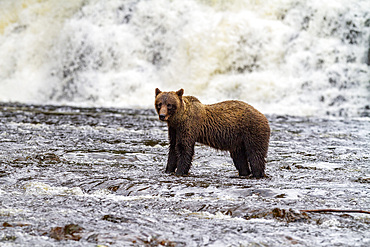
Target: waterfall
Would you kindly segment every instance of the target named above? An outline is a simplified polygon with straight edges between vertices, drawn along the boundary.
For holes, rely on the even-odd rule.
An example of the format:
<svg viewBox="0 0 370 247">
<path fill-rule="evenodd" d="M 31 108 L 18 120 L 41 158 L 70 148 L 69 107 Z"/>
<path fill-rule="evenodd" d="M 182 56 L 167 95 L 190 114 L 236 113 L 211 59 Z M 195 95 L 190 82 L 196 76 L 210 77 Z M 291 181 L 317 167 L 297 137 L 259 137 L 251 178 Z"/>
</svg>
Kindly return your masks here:
<svg viewBox="0 0 370 247">
<path fill-rule="evenodd" d="M 221 100 L 236 99 L 248 102 L 264 113 L 272 114 L 349 116 L 354 117 L 370 115 L 370 0 L 335 0 L 321 1 L 275 0 L 271 1 L 243 0 L 224 1 L 220 0 L 157 0 L 153 1 L 137 0 L 51 0 L 43 1 L 27 0 L 21 1 L 3 0 L 0 5 L 0 101 L 42 104 L 62 104 L 103 107 L 153 107 L 155 87 L 165 90 L 177 90 L 184 87 L 185 95 L 194 95 L 204 103 L 214 103 Z"/>
</svg>

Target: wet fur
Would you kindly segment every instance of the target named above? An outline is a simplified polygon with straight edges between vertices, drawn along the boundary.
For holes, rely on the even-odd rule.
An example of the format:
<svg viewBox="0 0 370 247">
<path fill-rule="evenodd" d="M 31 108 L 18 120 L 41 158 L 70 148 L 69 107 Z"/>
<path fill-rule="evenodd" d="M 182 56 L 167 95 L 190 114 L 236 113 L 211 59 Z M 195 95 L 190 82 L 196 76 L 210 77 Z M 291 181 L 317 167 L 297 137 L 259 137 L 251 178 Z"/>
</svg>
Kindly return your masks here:
<svg viewBox="0 0 370 247">
<path fill-rule="evenodd" d="M 156 88 L 156 98 L 155 103 L 156 109 L 159 115 L 165 116 L 163 120 L 167 122 L 168 126 L 170 144 L 168 160 L 166 170 L 167 173 L 176 173 L 176 175 L 187 175 L 189 171 L 194 153 L 194 147 L 196 142 L 204 144 L 217 149 L 229 151 L 231 156 L 240 176 L 252 176 L 258 178 L 265 177 L 265 164 L 267 155 L 270 133 L 268 121 L 264 115 L 248 104 L 241 101 L 226 101 L 209 105 L 204 105 L 196 98 L 192 96 L 183 96 L 183 89 L 176 92 L 163 92 Z"/>
</svg>

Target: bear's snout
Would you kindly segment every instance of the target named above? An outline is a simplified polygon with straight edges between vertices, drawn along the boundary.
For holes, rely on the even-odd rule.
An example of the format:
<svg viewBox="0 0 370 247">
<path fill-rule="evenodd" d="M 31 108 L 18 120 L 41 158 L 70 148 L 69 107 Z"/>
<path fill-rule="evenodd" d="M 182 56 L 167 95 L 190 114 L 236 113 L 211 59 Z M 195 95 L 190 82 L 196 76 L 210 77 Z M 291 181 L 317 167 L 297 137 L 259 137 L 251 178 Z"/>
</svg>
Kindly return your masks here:
<svg viewBox="0 0 370 247">
<path fill-rule="evenodd" d="M 160 120 L 164 121 L 166 116 L 167 115 L 161 114 L 160 113 L 159 118 Z"/>
</svg>

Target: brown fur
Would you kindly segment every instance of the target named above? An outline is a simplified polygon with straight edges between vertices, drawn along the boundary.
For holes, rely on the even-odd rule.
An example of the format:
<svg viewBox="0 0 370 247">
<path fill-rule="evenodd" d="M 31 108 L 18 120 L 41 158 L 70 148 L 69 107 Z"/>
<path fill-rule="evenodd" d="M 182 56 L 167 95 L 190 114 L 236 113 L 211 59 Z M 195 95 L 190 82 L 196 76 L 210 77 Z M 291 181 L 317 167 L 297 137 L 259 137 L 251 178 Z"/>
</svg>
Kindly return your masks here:
<svg viewBox="0 0 370 247">
<path fill-rule="evenodd" d="M 209 105 L 204 105 L 196 98 L 192 96 L 183 96 L 183 88 L 176 92 L 162 92 L 157 88 L 155 92 L 156 95 L 155 104 L 156 109 L 161 120 L 167 122 L 169 133 L 170 146 L 166 172 L 171 173 L 176 172 L 176 175 L 187 175 L 190 168 L 194 151 L 194 146 L 196 142 L 202 143 L 217 149 L 229 151 L 240 176 L 247 176 L 252 175 L 253 177 L 260 178 L 265 176 L 265 164 L 267 155 L 270 133 L 268 121 L 264 115 L 248 104 L 241 101 L 226 101 Z"/>
</svg>

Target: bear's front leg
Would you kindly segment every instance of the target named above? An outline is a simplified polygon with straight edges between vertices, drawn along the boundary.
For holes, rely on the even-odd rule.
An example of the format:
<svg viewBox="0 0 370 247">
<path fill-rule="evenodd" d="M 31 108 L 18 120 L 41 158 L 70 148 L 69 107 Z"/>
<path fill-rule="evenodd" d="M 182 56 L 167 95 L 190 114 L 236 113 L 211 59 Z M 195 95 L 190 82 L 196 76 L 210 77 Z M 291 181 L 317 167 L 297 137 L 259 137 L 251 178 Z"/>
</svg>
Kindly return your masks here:
<svg viewBox="0 0 370 247">
<path fill-rule="evenodd" d="M 175 149 L 175 145 L 171 145 L 170 143 L 170 147 L 169 151 L 167 164 L 165 172 L 168 173 L 174 173 L 177 167 L 177 158 Z"/>
<path fill-rule="evenodd" d="M 176 144 L 177 164 L 177 169 L 175 174 L 180 176 L 187 175 L 190 169 L 192 160 L 194 154 L 194 150 L 195 142 L 193 143 L 178 143 Z"/>
<path fill-rule="evenodd" d="M 168 158 L 167 164 L 165 172 L 168 173 L 174 173 L 177 167 L 177 163 L 176 146 L 176 132 L 173 128 L 169 127 L 169 138 L 170 142 Z"/>
</svg>

